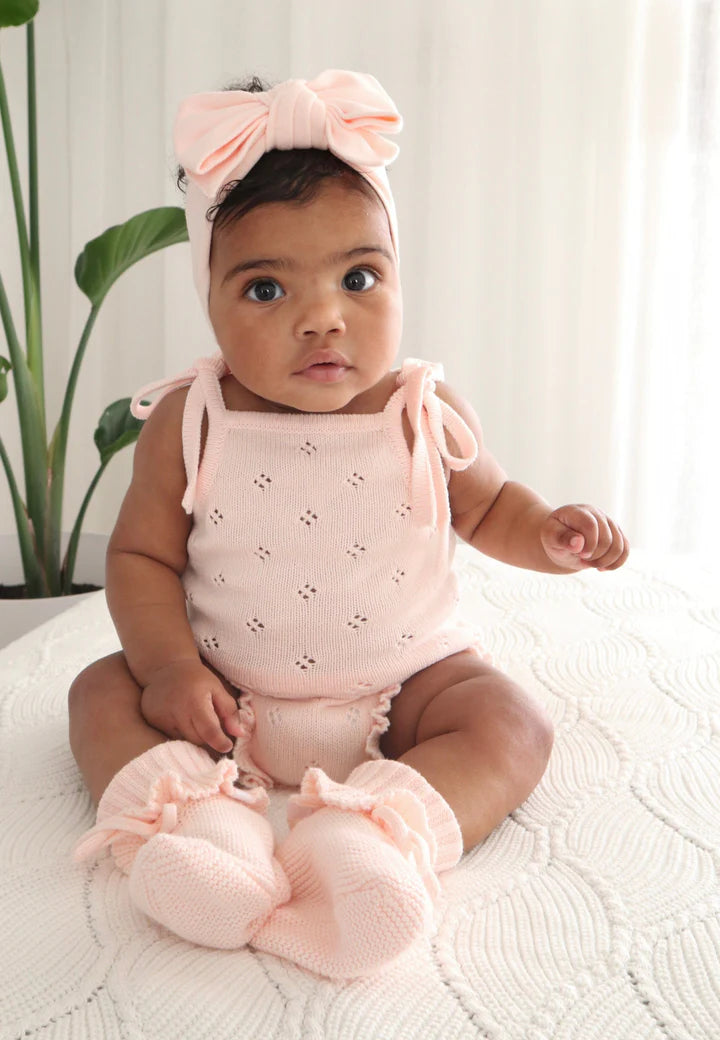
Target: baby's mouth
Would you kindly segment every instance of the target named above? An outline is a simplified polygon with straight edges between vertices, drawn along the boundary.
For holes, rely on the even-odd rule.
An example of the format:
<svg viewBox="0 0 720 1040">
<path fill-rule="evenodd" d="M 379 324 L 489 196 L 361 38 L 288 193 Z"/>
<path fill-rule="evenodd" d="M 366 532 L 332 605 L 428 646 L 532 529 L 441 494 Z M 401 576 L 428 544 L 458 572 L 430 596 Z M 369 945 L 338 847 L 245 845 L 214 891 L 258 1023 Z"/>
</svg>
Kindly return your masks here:
<svg viewBox="0 0 720 1040">
<path fill-rule="evenodd" d="M 305 359 L 301 368 L 293 374 L 319 382 L 338 382 L 351 367 L 345 357 L 337 352 L 328 350 L 315 352 Z"/>
<path fill-rule="evenodd" d="M 333 362 L 317 362 L 306 367 L 295 374 L 318 382 L 336 382 L 343 378 L 345 374 L 349 371 L 349 366 L 340 364 Z"/>
</svg>

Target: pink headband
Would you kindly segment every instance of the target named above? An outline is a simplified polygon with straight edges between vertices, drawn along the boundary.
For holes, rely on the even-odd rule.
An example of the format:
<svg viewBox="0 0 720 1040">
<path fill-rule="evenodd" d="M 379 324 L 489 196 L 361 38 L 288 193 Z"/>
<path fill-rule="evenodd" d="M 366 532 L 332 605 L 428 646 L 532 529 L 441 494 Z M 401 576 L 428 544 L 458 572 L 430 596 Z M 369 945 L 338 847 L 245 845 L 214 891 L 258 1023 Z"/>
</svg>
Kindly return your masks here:
<svg viewBox="0 0 720 1040">
<path fill-rule="evenodd" d="M 176 156 L 188 175 L 186 213 L 195 282 L 203 306 L 207 311 L 209 288 L 209 261 L 212 227 L 205 214 L 227 182 L 241 179 L 265 153 L 273 149 L 314 148 L 329 150 L 363 176 L 377 193 L 387 212 L 393 243 L 397 252 L 398 244 L 395 208 L 385 168 L 396 157 L 399 148 L 380 134 L 399 132 L 403 122 L 392 101 L 373 76 L 346 71 L 328 70 L 312 81 L 289 80 L 265 92 L 229 91 L 193 95 L 181 103 L 175 123 L 174 136 Z"/>
</svg>

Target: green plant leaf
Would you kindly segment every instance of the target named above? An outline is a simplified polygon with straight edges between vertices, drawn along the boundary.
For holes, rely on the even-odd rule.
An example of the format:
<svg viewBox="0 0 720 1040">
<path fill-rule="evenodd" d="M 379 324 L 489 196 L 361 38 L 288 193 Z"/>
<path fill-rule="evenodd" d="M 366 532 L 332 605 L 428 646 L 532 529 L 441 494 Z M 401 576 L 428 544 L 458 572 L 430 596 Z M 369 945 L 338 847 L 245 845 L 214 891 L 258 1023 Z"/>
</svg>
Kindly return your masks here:
<svg viewBox="0 0 720 1040">
<path fill-rule="evenodd" d="M 120 225 L 113 226 L 87 244 L 77 260 L 75 268 L 75 278 L 78 285 L 95 307 L 99 305 L 112 285 L 124 271 L 140 260 L 154 252 L 188 239 L 184 213 L 180 207 L 159 207 L 139 214 Z"/>
<path fill-rule="evenodd" d="M 12 366 L 9 360 L 2 356 L 0 356 L 0 403 L 7 397 L 8 391 L 8 382 L 6 373 L 12 369 Z"/>
<path fill-rule="evenodd" d="M 22 25 L 32 20 L 38 12 L 39 0 L 0 0 L 0 28 Z"/>
<path fill-rule="evenodd" d="M 116 453 L 124 447 L 135 442 L 143 425 L 142 421 L 135 418 L 130 411 L 131 398 L 125 398 L 116 401 L 109 405 L 102 414 L 94 435 L 94 440 L 100 454 L 102 465 L 106 464 Z"/>
</svg>

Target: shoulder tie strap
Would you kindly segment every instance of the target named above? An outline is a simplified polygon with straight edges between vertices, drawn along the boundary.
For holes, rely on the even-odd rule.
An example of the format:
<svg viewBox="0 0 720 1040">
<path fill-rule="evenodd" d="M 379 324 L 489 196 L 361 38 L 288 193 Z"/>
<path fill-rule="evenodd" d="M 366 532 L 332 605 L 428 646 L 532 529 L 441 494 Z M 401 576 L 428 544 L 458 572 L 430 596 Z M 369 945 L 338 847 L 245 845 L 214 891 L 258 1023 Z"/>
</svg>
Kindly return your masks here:
<svg viewBox="0 0 720 1040">
<path fill-rule="evenodd" d="M 404 388 L 404 405 L 414 436 L 414 441 L 411 465 L 411 482 L 412 504 L 418 520 L 434 527 L 450 520 L 445 467 L 453 471 L 465 470 L 476 459 L 478 448 L 474 435 L 462 418 L 435 394 L 436 379 L 443 380 L 443 366 L 411 358 L 405 360 L 398 378 L 398 385 Z M 446 429 L 457 443 L 460 452 L 457 456 L 452 454 L 447 444 Z"/>
<path fill-rule="evenodd" d="M 151 383 L 141 388 L 132 399 L 131 412 L 137 419 L 147 419 L 160 401 L 171 392 L 186 386 L 190 387 L 186 400 L 182 426 L 183 456 L 188 483 L 181 504 L 187 515 L 192 513 L 196 495 L 200 463 L 203 417 L 206 411 L 210 414 L 221 414 L 224 409 L 218 381 L 229 371 L 220 352 L 210 357 L 197 359 L 191 367 L 176 376 Z M 156 395 L 152 401 L 145 400 L 152 395 Z"/>
</svg>

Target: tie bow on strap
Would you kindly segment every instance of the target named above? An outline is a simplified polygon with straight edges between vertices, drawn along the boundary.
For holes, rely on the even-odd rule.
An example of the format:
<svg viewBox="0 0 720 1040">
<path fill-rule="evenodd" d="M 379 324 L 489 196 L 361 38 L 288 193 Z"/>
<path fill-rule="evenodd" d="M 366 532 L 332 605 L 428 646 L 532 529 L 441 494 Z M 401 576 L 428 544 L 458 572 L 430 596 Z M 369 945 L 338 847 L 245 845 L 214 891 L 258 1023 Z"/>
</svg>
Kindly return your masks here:
<svg viewBox="0 0 720 1040">
<path fill-rule="evenodd" d="M 180 106 L 175 125 L 175 151 L 188 176 L 207 198 L 214 200 L 221 187 L 231 179 L 241 179 L 264 153 L 274 149 L 313 148 L 328 149 L 353 167 L 381 167 L 393 162 L 399 147 L 383 138 L 382 133 L 398 133 L 403 122 L 392 101 L 373 76 L 346 71 L 328 70 L 312 81 L 290 80 L 265 92 L 233 91 L 203 93 L 189 97 Z"/>
<path fill-rule="evenodd" d="M 216 415 L 224 415 L 218 381 L 229 371 L 220 351 L 211 357 L 198 359 L 191 367 L 176 376 L 149 384 L 140 389 L 131 401 L 131 412 L 137 419 L 147 419 L 160 401 L 171 392 L 189 386 L 183 417 L 183 454 L 188 484 L 181 504 L 188 515 L 192 513 L 196 494 L 199 474 L 203 415 L 210 402 L 214 402 Z M 148 403 L 143 399 L 155 395 L 154 400 Z"/>
<path fill-rule="evenodd" d="M 442 365 L 429 363 L 410 358 L 404 362 L 398 381 L 404 392 L 404 407 L 413 432 L 414 440 L 411 464 L 411 497 L 416 520 L 435 528 L 440 524 L 450 521 L 445 470 L 460 471 L 470 466 L 477 456 L 478 446 L 474 435 L 463 419 L 436 394 L 436 379 L 442 380 L 444 376 Z M 446 429 L 458 445 L 460 455 L 454 455 L 447 442 Z"/>
<path fill-rule="evenodd" d="M 228 369 L 221 353 L 218 352 L 212 356 L 197 359 L 189 368 L 175 376 L 163 379 L 143 386 L 132 399 L 130 409 L 132 413 L 136 418 L 144 420 L 150 416 L 159 402 L 170 393 L 186 386 L 192 386 L 203 372 L 211 372 L 218 380 L 227 374 Z M 156 394 L 153 401 L 144 400 Z"/>
</svg>

